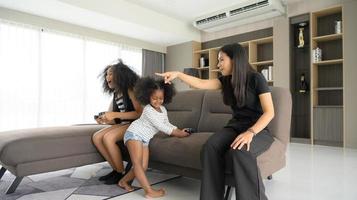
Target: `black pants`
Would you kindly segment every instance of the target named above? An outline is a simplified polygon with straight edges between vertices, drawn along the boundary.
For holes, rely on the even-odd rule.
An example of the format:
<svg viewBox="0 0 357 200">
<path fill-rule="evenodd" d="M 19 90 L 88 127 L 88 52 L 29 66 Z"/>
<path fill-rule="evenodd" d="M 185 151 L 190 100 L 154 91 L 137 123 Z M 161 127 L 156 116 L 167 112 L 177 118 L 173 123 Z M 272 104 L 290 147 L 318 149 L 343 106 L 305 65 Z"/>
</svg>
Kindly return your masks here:
<svg viewBox="0 0 357 200">
<path fill-rule="evenodd" d="M 265 190 L 257 163 L 256 157 L 268 149 L 273 142 L 273 138 L 267 130 L 263 130 L 254 137 L 250 145 L 250 150 L 246 151 L 246 145 L 241 150 L 229 148 L 231 144 L 238 134 L 243 132 L 246 130 L 241 130 L 240 132 L 230 128 L 225 128 L 211 136 L 203 147 L 201 153 L 201 162 L 203 169 L 202 175 L 200 199 L 203 200 L 217 200 L 224 199 L 225 177 L 225 154 L 229 153 L 232 160 L 232 172 L 235 180 L 236 200 L 266 200 Z"/>
</svg>

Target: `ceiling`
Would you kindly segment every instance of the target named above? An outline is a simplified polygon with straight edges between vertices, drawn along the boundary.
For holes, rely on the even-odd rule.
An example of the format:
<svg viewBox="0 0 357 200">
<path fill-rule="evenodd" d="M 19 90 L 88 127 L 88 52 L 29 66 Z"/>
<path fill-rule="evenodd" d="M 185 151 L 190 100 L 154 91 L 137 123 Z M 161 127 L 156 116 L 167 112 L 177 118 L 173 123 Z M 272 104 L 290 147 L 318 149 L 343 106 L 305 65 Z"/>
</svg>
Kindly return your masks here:
<svg viewBox="0 0 357 200">
<path fill-rule="evenodd" d="M 159 45 L 166 46 L 193 40 L 200 41 L 200 32 L 192 26 L 192 22 L 197 17 L 241 3 L 248 0 L 89 0 L 0 0 L 0 6 L 32 14 L 62 21 L 104 31 L 129 37 Z M 299 0 L 284 0 L 286 2 L 301 1 Z"/>
<path fill-rule="evenodd" d="M 192 23 L 194 19 L 203 15 L 210 13 L 244 2 L 249 0 L 128 0 L 126 1 L 131 2 L 143 7 L 148 8 L 171 17 L 173 17 L 188 23 Z"/>
</svg>

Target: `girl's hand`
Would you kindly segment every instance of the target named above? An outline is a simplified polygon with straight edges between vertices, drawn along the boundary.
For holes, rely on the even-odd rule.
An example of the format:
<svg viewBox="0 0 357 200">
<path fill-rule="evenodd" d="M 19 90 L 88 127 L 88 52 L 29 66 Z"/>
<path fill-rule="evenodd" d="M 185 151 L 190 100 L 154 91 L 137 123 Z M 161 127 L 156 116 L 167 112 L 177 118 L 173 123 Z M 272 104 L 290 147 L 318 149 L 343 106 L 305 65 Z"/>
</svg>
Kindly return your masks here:
<svg viewBox="0 0 357 200">
<path fill-rule="evenodd" d="M 182 130 L 178 129 L 174 129 L 172 133 L 170 134 L 175 137 L 179 137 L 180 138 L 189 136 L 189 133 L 186 132 Z"/>
<path fill-rule="evenodd" d="M 171 84 L 171 80 L 172 81 L 176 78 L 177 78 L 180 72 L 174 71 L 170 72 L 158 73 L 154 73 L 159 76 L 164 77 L 165 84 L 166 83 L 167 83 Z"/>
<path fill-rule="evenodd" d="M 230 146 L 230 147 L 234 149 L 238 148 L 240 150 L 245 145 L 247 145 L 247 150 L 248 152 L 250 148 L 250 144 L 254 136 L 254 133 L 247 131 L 245 131 L 237 136 Z"/>
</svg>

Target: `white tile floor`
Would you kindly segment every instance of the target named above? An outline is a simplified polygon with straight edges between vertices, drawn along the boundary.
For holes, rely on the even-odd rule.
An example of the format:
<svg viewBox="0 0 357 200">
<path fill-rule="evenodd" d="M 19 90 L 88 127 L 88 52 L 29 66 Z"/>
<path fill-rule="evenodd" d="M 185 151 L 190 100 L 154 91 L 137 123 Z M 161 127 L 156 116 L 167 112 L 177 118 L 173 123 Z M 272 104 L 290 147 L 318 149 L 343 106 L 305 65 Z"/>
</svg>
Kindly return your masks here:
<svg viewBox="0 0 357 200">
<path fill-rule="evenodd" d="M 269 181 L 265 180 L 267 194 L 270 200 L 357 200 L 357 189 L 355 189 L 357 184 L 357 149 L 346 149 L 316 145 L 312 146 L 305 144 L 299 144 L 291 143 L 287 151 L 287 166 L 283 169 L 273 175 L 273 180 Z M 200 181 L 182 177 L 180 178 L 174 178 L 164 182 L 154 185 L 155 188 L 165 187 L 167 195 L 159 200 L 192 200 L 199 199 Z M 108 199 L 108 197 L 102 196 L 81 195 L 72 193 L 74 188 L 54 191 L 38 193 L 22 196 L 20 200 L 43 199 L 50 199 L 85 200 L 91 200 Z M 110 200 L 136 200 L 145 199 L 143 190 L 138 190 L 133 192 L 112 198 Z M 41 179 L 42 177 L 39 176 L 31 178 L 37 178 Z M 234 193 L 232 198 L 235 199 Z M 66 171 L 61 173 L 68 173 Z"/>
<path fill-rule="evenodd" d="M 293 143 L 289 145 L 287 153 L 287 166 L 283 169 L 273 175 L 273 180 L 266 180 L 265 183 L 267 194 L 270 200 L 357 200 L 357 150 L 353 149 L 345 149 L 333 147 L 321 146 L 316 145 L 312 146 L 304 144 L 297 144 Z M 199 199 L 199 194 L 200 182 L 196 180 L 185 178 L 179 178 L 153 186 L 157 188 L 162 187 L 167 191 L 167 195 L 159 200 Z M 144 199 L 142 189 L 122 196 L 115 197 L 110 199 L 117 200 L 121 200 Z M 231 199 L 235 199 L 234 193 Z"/>
</svg>

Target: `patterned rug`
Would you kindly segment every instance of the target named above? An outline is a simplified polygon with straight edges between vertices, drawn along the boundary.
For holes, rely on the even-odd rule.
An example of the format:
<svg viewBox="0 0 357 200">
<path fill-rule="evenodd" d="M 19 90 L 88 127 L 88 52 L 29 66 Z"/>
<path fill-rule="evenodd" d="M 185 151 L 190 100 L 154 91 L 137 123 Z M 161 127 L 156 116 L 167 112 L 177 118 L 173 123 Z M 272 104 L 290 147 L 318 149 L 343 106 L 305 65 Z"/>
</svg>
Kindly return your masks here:
<svg viewBox="0 0 357 200">
<path fill-rule="evenodd" d="M 115 185 L 106 185 L 98 180 L 99 177 L 108 173 L 113 169 L 106 163 L 100 163 L 98 164 L 85 166 L 76 168 L 41 174 L 25 177 L 14 193 L 7 195 L 5 194 L 6 190 L 15 178 L 11 173 L 6 172 L 0 181 L 0 200 L 9 200 L 18 199 L 22 200 L 31 199 L 46 199 L 48 198 L 61 200 L 69 197 L 74 194 L 81 195 L 86 195 L 99 196 L 105 199 L 122 195 L 128 192 Z M 156 184 L 179 176 L 178 175 L 174 175 L 155 170 L 148 169 L 147 174 L 148 178 L 151 184 Z M 135 179 L 132 185 L 137 189 L 141 188 Z"/>
</svg>

